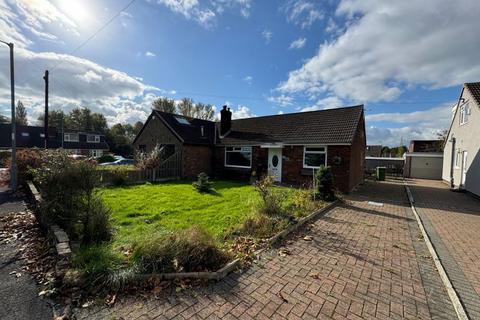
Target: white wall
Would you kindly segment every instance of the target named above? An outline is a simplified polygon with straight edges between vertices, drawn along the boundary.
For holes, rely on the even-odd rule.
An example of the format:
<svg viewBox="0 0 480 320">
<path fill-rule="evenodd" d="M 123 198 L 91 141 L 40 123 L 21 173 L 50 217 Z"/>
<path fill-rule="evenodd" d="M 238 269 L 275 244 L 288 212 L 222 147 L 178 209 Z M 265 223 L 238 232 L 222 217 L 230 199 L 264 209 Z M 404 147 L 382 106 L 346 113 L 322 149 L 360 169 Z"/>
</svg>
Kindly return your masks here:
<svg viewBox="0 0 480 320">
<path fill-rule="evenodd" d="M 465 189 L 475 194 L 480 195 L 480 113 L 480 107 L 470 93 L 466 87 L 463 91 L 462 96 L 469 104 L 471 112 L 468 122 L 460 126 L 460 109 L 458 109 L 453 120 L 452 127 L 448 136 L 444 151 L 444 163 L 442 173 L 443 180 L 450 182 L 450 172 L 452 164 L 452 142 L 449 141 L 455 136 L 455 152 L 468 151 L 467 171 L 467 175 L 465 183 Z M 461 180 L 462 171 L 461 166 L 457 167 L 453 163 L 454 167 L 453 178 L 455 187 L 459 187 Z M 455 159 L 456 154 L 454 154 L 454 163 Z"/>
</svg>

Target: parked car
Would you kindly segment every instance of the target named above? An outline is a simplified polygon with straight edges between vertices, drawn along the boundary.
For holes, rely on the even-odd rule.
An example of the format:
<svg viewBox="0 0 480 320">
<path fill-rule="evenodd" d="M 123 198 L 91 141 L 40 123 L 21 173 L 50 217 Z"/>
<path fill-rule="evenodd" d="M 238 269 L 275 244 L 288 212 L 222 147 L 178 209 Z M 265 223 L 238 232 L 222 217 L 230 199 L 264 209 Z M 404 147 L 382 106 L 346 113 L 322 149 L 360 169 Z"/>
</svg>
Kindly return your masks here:
<svg viewBox="0 0 480 320">
<path fill-rule="evenodd" d="M 108 162 L 100 164 L 100 166 L 120 165 L 132 165 L 134 164 L 134 160 L 132 159 L 121 158 L 113 162 Z"/>
</svg>

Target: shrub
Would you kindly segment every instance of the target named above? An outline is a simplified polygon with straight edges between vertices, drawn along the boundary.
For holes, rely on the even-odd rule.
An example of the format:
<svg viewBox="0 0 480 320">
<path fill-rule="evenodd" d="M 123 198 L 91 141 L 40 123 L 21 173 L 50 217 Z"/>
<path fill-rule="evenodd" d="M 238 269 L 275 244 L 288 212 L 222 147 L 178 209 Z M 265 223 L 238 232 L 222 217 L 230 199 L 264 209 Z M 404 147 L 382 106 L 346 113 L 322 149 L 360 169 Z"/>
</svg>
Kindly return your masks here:
<svg viewBox="0 0 480 320">
<path fill-rule="evenodd" d="M 143 170 L 148 169 L 153 169 L 159 166 L 161 163 L 163 156 L 164 153 L 162 148 L 157 144 L 151 152 L 147 153 L 141 152 L 143 153 L 138 154 L 136 161 L 136 166 L 141 169 Z"/>
<path fill-rule="evenodd" d="M 260 194 L 261 200 L 257 207 L 257 212 L 271 217 L 282 216 L 287 216 L 286 212 L 283 208 L 283 203 L 285 200 L 285 194 L 278 190 L 274 190 L 274 178 L 270 176 L 266 176 L 259 181 L 255 183 L 255 190 Z"/>
<path fill-rule="evenodd" d="M 334 190 L 334 186 L 333 175 L 330 167 L 322 166 L 321 165 L 315 176 L 316 182 L 316 191 L 318 196 L 323 200 L 328 201 L 332 201 L 335 199 Z"/>
<path fill-rule="evenodd" d="M 112 155 L 106 154 L 107 155 L 103 155 L 98 158 L 97 157 L 97 161 L 100 165 L 101 163 L 114 162 L 116 160 Z"/>
<path fill-rule="evenodd" d="M 16 152 L 16 157 L 18 177 L 21 181 L 26 180 L 32 179 L 32 174 L 30 170 L 38 168 L 42 165 L 42 161 L 40 151 L 36 149 L 21 149 Z M 11 167 L 11 154 L 6 160 L 6 167 Z"/>
<path fill-rule="evenodd" d="M 257 237 L 258 238 L 268 238 L 272 236 L 276 233 L 280 231 L 288 224 L 288 220 L 279 218 L 270 217 L 263 215 L 256 215 L 258 216 L 246 219 L 242 225 L 237 231 L 240 235 Z"/>
<path fill-rule="evenodd" d="M 183 232 L 184 233 L 178 240 L 179 245 L 178 246 L 179 251 L 176 258 L 179 267 L 181 271 L 188 272 L 213 271 L 217 270 L 225 264 L 228 260 L 228 256 L 218 249 L 213 238 L 205 231 L 197 227 L 193 227 Z"/>
<path fill-rule="evenodd" d="M 209 176 L 205 173 L 203 172 L 198 175 L 197 180 L 198 181 L 193 182 L 193 186 L 198 192 L 203 193 L 208 193 L 213 191 L 213 182 L 209 181 Z"/>
<path fill-rule="evenodd" d="M 95 189 L 98 184 L 98 173 L 94 165 L 88 162 L 70 160 L 66 152 L 59 150 L 42 152 L 42 166 L 32 171 L 43 198 L 40 209 L 48 222 L 60 225 L 74 239 L 79 239 L 84 243 L 104 241 L 110 238 L 111 233 L 109 220 L 110 212 L 95 194 Z"/>
<path fill-rule="evenodd" d="M 313 195 L 311 190 L 305 189 L 296 189 L 293 193 L 288 202 L 287 205 L 288 210 L 292 212 L 295 217 L 301 217 L 309 214 L 313 212 L 316 208 L 316 204 L 313 200 Z"/>
<path fill-rule="evenodd" d="M 218 249 L 212 237 L 204 231 L 193 226 L 192 228 L 176 234 L 164 234 L 160 233 L 136 245 L 132 257 L 139 272 L 151 273 L 174 272 L 192 272 L 217 270 L 228 261 L 228 256 Z"/>
<path fill-rule="evenodd" d="M 128 173 L 126 169 L 124 168 L 114 168 L 110 170 L 109 169 L 109 174 L 111 177 L 111 181 L 114 186 L 121 186 L 126 184 L 128 180 Z"/>
</svg>

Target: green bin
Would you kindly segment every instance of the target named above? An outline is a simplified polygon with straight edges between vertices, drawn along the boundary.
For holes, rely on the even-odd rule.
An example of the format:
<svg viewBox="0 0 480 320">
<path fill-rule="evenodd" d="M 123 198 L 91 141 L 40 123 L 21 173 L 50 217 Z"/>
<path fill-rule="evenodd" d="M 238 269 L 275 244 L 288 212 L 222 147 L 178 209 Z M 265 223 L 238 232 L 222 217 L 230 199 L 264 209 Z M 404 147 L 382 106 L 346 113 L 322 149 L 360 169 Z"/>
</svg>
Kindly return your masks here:
<svg viewBox="0 0 480 320">
<path fill-rule="evenodd" d="M 386 173 L 386 167 L 377 167 L 376 170 L 376 179 L 379 181 L 385 181 Z"/>
</svg>

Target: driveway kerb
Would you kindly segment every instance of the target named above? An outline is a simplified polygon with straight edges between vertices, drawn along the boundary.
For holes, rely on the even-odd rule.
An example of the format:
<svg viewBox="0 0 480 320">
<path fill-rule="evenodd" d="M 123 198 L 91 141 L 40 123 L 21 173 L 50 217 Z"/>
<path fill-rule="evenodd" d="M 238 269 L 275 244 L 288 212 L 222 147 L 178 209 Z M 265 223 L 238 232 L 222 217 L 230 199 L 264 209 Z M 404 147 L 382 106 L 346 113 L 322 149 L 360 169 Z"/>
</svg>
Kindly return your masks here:
<svg viewBox="0 0 480 320">
<path fill-rule="evenodd" d="M 417 212 L 415 206 L 415 201 L 408 185 L 405 182 L 405 188 L 407 193 L 411 208 L 413 212 L 426 244 L 431 255 L 438 272 L 448 294 L 457 315 L 458 319 L 463 320 L 467 320 L 469 319 L 465 310 L 443 266 L 433 245 L 420 217 Z"/>
</svg>

